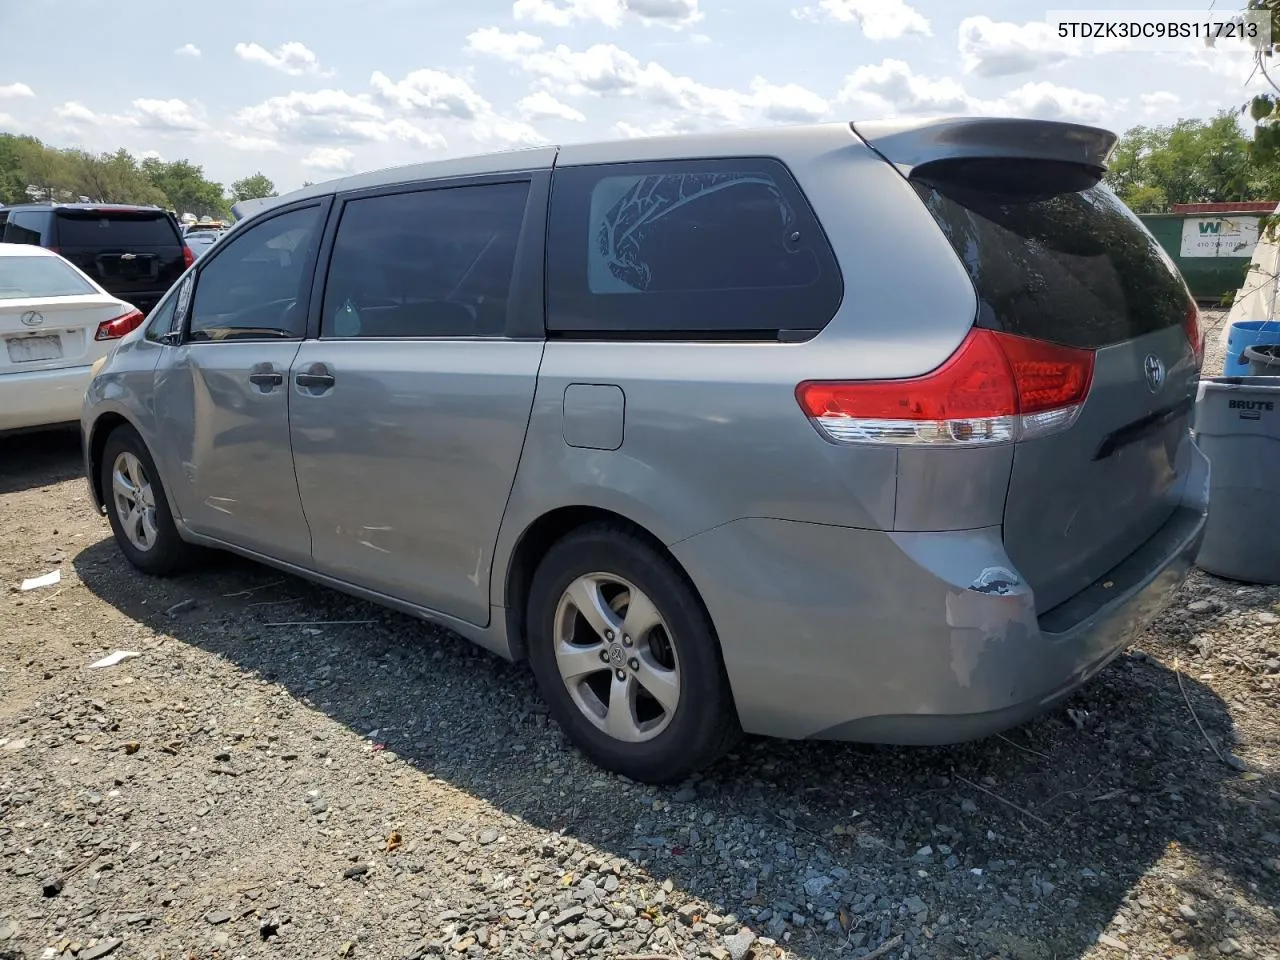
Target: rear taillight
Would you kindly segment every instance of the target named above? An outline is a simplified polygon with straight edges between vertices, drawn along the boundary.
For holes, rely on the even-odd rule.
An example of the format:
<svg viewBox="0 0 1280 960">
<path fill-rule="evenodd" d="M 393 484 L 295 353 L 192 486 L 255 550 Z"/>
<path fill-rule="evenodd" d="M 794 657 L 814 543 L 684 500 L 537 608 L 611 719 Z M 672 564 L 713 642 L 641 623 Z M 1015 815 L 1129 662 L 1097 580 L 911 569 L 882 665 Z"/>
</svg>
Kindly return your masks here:
<svg viewBox="0 0 1280 960">
<path fill-rule="evenodd" d="M 1193 301 L 1189 306 L 1184 321 L 1184 329 L 1191 346 L 1197 370 L 1201 368 L 1204 360 L 1206 335 L 1201 326 L 1198 307 Z"/>
<path fill-rule="evenodd" d="M 196 258 L 190 247 L 184 244 L 183 247 L 183 253 L 184 267 L 189 268 L 194 264 Z"/>
<path fill-rule="evenodd" d="M 921 377 L 887 381 L 804 382 L 797 387 L 797 401 L 822 434 L 836 442 L 967 446 L 1030 439 L 1066 429 L 1074 423 L 1089 392 L 1093 373 L 1094 353 L 975 327 L 945 364 Z"/>
<path fill-rule="evenodd" d="M 94 340 L 100 341 L 118 339 L 126 335 L 141 325 L 146 317 L 141 311 L 135 309 L 130 312 L 100 324 L 97 329 Z"/>
</svg>

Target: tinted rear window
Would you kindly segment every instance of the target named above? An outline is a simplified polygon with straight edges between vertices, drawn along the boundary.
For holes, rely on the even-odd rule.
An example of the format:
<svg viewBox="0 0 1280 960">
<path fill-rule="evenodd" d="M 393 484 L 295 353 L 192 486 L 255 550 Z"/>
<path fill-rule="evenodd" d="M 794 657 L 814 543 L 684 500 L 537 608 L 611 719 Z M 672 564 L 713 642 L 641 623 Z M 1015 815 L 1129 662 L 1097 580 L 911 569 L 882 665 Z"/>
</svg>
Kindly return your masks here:
<svg viewBox="0 0 1280 960">
<path fill-rule="evenodd" d="M 67 247 L 179 246 L 178 235 L 169 219 L 161 215 L 60 213 L 58 217 L 58 246 Z"/>
<path fill-rule="evenodd" d="M 837 262 L 810 207 L 785 166 L 776 160 L 749 158 L 632 163 L 560 168 L 554 175 L 548 241 L 548 329 L 585 334 L 695 335 L 776 334 L 778 330 L 822 329 L 835 314 L 844 292 Z"/>
<path fill-rule="evenodd" d="M 95 293 L 94 288 L 80 275 L 62 260 L 49 256 L 0 256 L 0 300 L 35 298 L 51 298 L 75 296 Z"/>
<path fill-rule="evenodd" d="M 3 242 L 41 245 L 43 241 L 42 231 L 46 229 L 49 215 L 47 212 L 33 211 L 11 211 L 6 221 L 3 233 Z"/>
<path fill-rule="evenodd" d="M 323 303 L 322 337 L 375 338 L 498 336 L 505 333 L 514 267 L 530 187 L 528 182 L 511 182 L 434 189 L 353 199 L 345 204 L 333 246 Z"/>
<path fill-rule="evenodd" d="M 1083 348 L 1099 348 L 1183 323 L 1191 302 L 1187 288 L 1167 254 L 1124 204 L 1087 167 L 1046 161 L 966 160 L 935 165 L 912 177 L 912 183 L 962 261 L 978 292 L 980 326 Z"/>
</svg>

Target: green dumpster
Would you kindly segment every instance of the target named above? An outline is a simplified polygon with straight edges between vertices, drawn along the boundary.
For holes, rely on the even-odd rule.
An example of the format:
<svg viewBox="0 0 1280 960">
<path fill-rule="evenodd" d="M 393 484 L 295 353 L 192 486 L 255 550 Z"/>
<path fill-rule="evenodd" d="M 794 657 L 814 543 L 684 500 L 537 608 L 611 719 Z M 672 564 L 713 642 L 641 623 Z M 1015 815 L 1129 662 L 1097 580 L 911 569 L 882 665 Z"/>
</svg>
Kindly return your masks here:
<svg viewBox="0 0 1280 960">
<path fill-rule="evenodd" d="M 1174 261 L 1185 279 L 1193 296 L 1200 300 L 1218 301 L 1225 295 L 1235 293 L 1243 283 L 1257 240 L 1259 215 L 1255 214 L 1217 213 L 1205 214 L 1168 213 L 1164 214 L 1143 214 L 1138 216 Z"/>
</svg>

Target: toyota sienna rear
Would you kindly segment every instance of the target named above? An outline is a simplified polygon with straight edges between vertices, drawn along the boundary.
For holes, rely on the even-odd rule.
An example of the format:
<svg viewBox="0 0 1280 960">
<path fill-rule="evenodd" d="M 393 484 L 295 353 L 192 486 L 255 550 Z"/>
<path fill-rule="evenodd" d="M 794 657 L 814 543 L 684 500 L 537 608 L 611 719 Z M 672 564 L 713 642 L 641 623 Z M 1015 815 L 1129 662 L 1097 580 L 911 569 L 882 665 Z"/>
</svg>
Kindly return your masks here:
<svg viewBox="0 0 1280 960">
<path fill-rule="evenodd" d="M 88 392 L 83 420 L 88 478 L 127 559 L 149 574 L 173 573 L 200 547 L 225 548 L 444 625 L 504 657 L 527 662 L 553 715 L 588 757 L 639 780 L 675 780 L 714 760 L 742 733 L 916 744 L 980 738 L 1025 721 L 1056 704 L 1120 653 L 1182 583 L 1203 534 L 1209 470 L 1188 429 L 1203 347 L 1196 307 L 1167 255 L 1101 180 L 1115 135 L 1091 127 L 1026 120 L 962 119 L 814 126 L 547 148 L 398 168 L 313 186 L 260 203 L 192 269 L 106 363 Z"/>
</svg>

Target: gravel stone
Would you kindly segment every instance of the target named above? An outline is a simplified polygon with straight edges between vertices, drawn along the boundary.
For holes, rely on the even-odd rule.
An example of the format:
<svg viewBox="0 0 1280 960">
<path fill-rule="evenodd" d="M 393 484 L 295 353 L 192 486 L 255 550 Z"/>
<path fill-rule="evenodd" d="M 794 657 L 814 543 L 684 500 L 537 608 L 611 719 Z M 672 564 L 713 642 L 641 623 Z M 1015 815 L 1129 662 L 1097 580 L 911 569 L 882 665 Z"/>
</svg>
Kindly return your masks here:
<svg viewBox="0 0 1280 960">
<path fill-rule="evenodd" d="M 78 952 L 78 960 L 98 960 L 111 954 L 122 945 L 123 941 L 117 938 L 111 938 L 89 947 Z"/>
<path fill-rule="evenodd" d="M 1227 583 L 1197 572 L 1132 648 L 1051 713 L 998 738 L 948 748 L 904 749 L 746 739 L 702 776 L 666 789 L 631 783 L 588 765 L 559 733 L 522 669 L 495 658 L 443 630 L 231 557 L 214 556 L 177 579 L 150 579 L 129 569 L 85 498 L 75 433 L 4 439 L 0 460 L 0 578 L 12 583 L 51 568 L 45 558 L 62 550 L 62 593 L 0 593 L 0 956 L 82 958 L 116 941 L 120 957 L 332 958 L 348 943 L 356 960 L 704 958 L 715 960 L 855 960 L 890 943 L 883 960 L 1050 960 L 1225 956 L 1273 960 L 1280 937 L 1280 782 L 1280 588 Z M 142 654 L 107 671 L 84 668 L 118 648 Z M 178 617 L 166 612 L 187 598 L 199 604 Z M 56 898 L 43 897 L 44 882 L 64 880 Z M 1217 754 L 1248 764 L 1233 770 Z"/>
</svg>

